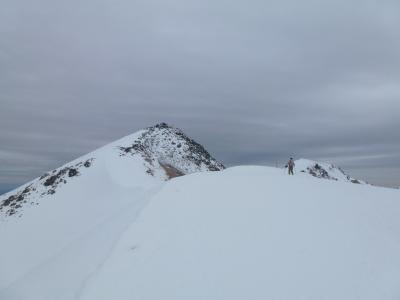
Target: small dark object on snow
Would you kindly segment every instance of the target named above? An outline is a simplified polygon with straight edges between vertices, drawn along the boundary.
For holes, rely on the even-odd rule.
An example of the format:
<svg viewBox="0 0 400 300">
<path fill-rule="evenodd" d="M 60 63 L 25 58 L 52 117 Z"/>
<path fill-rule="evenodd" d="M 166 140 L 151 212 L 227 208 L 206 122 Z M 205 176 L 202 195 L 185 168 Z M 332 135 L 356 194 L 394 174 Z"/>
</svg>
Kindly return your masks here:
<svg viewBox="0 0 400 300">
<path fill-rule="evenodd" d="M 72 168 L 70 168 L 68 172 L 68 176 L 71 177 L 78 175 L 78 171 L 76 169 Z"/>
</svg>

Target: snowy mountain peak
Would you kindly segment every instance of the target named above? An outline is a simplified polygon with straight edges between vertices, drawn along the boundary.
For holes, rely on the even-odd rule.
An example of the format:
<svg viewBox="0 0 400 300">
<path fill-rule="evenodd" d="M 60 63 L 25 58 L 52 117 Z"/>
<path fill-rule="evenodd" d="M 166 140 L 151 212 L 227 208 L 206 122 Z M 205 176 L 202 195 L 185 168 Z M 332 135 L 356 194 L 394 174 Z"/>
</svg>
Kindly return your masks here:
<svg viewBox="0 0 400 300">
<path fill-rule="evenodd" d="M 357 184 L 366 184 L 366 182 L 353 178 L 346 174 L 341 168 L 329 163 L 318 162 L 311 160 L 302 158 L 295 161 L 296 167 L 295 167 L 298 172 L 306 173 L 318 178 L 333 180 L 338 181 L 342 181 L 349 182 Z"/>
<path fill-rule="evenodd" d="M 209 299 L 299 299 L 320 300 L 353 299 L 374 300 L 399 299 L 400 257 L 399 190 L 345 183 L 350 180 L 344 172 L 332 165 L 303 159 L 296 161 L 297 176 L 288 176 L 276 167 L 238 166 L 218 172 L 203 172 L 168 180 L 172 177 L 199 171 L 220 170 L 224 168 L 200 145 L 189 138 L 180 130 L 161 123 L 120 139 L 42 176 L 6 195 L 0 196 L 0 299 L 15 300 L 52 300 Z M 310 175 L 334 180 L 315 180 Z"/>
<path fill-rule="evenodd" d="M 212 157 L 203 146 L 186 136 L 180 129 L 172 127 L 165 123 L 161 123 L 148 128 L 129 146 L 120 146 L 121 156 L 128 155 L 140 155 L 146 163 L 147 173 L 154 176 L 156 169 L 164 169 L 169 178 L 191 173 L 202 171 L 219 171 L 224 169 L 224 166 Z"/>
<path fill-rule="evenodd" d="M 21 216 L 22 208 L 39 205 L 44 198 L 57 200 L 59 192 L 65 197 L 79 197 L 75 194 L 79 189 L 87 192 L 91 190 L 95 191 L 99 190 L 99 186 L 111 179 L 120 185 L 141 188 L 153 185 L 171 178 L 200 171 L 216 171 L 223 170 L 224 166 L 211 156 L 205 148 L 184 134 L 182 130 L 173 127 L 165 123 L 161 123 L 140 131 L 109 144 L 43 175 L 9 193 L 0 196 L 0 217 L 16 215 Z"/>
</svg>

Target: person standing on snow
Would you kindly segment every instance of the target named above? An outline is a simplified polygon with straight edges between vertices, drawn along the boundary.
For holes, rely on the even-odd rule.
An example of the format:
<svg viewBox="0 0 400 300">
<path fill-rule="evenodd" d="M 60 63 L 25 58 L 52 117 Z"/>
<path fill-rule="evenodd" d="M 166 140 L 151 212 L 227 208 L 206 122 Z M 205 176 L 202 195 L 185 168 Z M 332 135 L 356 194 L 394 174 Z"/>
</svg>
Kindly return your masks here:
<svg viewBox="0 0 400 300">
<path fill-rule="evenodd" d="M 290 158 L 287 164 L 288 170 L 288 174 L 290 175 L 294 175 L 293 171 L 295 164 L 293 158 Z"/>
</svg>

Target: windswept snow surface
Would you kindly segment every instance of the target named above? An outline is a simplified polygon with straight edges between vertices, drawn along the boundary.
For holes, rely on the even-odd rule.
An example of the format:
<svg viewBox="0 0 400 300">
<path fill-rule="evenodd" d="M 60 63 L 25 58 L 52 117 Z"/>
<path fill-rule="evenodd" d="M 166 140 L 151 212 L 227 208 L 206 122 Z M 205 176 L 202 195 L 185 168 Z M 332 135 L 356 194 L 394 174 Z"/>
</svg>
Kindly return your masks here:
<svg viewBox="0 0 400 300">
<path fill-rule="evenodd" d="M 7 194 L 0 196 L 0 300 L 55 300 L 78 299 L 88 278 L 97 270 L 106 259 L 122 232 L 135 221 L 138 215 L 148 202 L 162 187 L 170 177 L 201 171 L 213 171 L 225 168 L 207 153 L 204 148 L 183 134 L 180 130 L 161 123 L 118 140 L 46 174 Z"/>
<path fill-rule="evenodd" d="M 0 197 L 0 300 L 55 300 L 208 299 L 319 299 L 400 299 L 400 191 L 357 184 L 349 184 L 344 180 L 322 180 L 301 172 L 289 177 L 282 169 L 263 167 L 236 167 L 225 170 L 203 147 L 187 137 L 179 130 L 162 123 L 119 140 L 65 165 L 7 194 Z M 166 180 L 184 174 L 188 175 Z"/>
<path fill-rule="evenodd" d="M 88 281 L 80 299 L 86 300 L 133 299 L 295 299 L 352 299 L 400 299 L 400 193 L 396 190 L 317 179 L 305 174 L 290 177 L 283 174 L 280 169 L 261 167 L 235 167 L 216 173 L 200 173 L 174 179 L 164 186 L 143 211 L 137 221 L 126 230 L 106 261 Z"/>
<path fill-rule="evenodd" d="M 28 201 L 16 215 L 2 215 L 0 222 L 0 299 L 14 299 L 11 295 L 3 296 L 2 289 L 9 287 L 16 296 L 15 299 L 51 299 L 49 298 L 34 298 L 27 295 L 21 296 L 18 282 L 28 277 L 31 272 L 34 278 L 43 269 L 48 268 L 48 263 L 62 256 L 71 249 L 81 248 L 82 252 L 88 251 L 82 242 L 100 233 L 96 230 L 112 230 L 115 222 L 122 222 L 117 218 L 126 210 L 131 211 L 131 217 L 138 213 L 147 202 L 150 196 L 162 186 L 164 179 L 147 175 L 142 160 L 137 157 L 120 157 L 115 149 L 115 145 L 119 145 L 126 140 L 121 140 L 116 143 L 102 148 L 79 159 L 94 158 L 92 166 L 84 170 L 80 175 L 57 188 L 56 193 L 41 196 L 37 192 L 27 196 Z M 96 251 L 107 251 L 107 249 L 97 249 L 97 247 L 111 247 L 118 232 L 114 232 L 114 236 L 109 236 L 108 245 L 91 245 L 95 247 L 85 256 L 97 255 Z M 82 271 L 78 255 L 67 264 L 69 268 L 75 268 L 78 274 Z M 51 289 L 45 279 L 36 289 Z M 81 275 L 73 274 L 62 283 L 69 287 L 71 278 Z M 37 189 L 44 188 L 38 179 L 32 182 Z M 122 227 L 129 224 L 133 218 L 128 218 L 125 224 L 117 225 Z M 132 135 L 127 140 L 135 139 L 137 135 Z M 46 276 L 53 276 L 51 271 Z M 64 274 L 59 270 L 58 276 Z M 73 162 L 67 165 L 76 164 Z"/>
</svg>

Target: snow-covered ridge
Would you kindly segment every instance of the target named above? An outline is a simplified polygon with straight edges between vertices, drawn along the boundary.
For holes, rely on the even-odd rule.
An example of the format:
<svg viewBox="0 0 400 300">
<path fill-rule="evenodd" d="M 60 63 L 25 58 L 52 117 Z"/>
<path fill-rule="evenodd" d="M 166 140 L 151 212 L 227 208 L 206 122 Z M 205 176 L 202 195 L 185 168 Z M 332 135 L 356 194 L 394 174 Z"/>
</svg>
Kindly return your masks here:
<svg viewBox="0 0 400 300">
<path fill-rule="evenodd" d="M 19 212 L 25 204 L 34 205 L 39 205 L 39 199 L 49 195 L 55 194 L 58 188 L 84 173 L 86 168 L 90 168 L 95 158 L 90 158 L 83 161 L 68 164 L 45 174 L 29 183 L 17 189 L 13 192 L 7 193 L 7 197 L 4 201 L 0 196 L 0 213 L 3 213 L 7 216 L 11 216 Z"/>
<path fill-rule="evenodd" d="M 19 300 L 76 299 L 76 294 L 86 279 L 107 255 L 121 232 L 130 224 L 158 191 L 167 183 L 169 178 L 199 171 L 211 171 L 223 169 L 222 165 L 212 158 L 204 148 L 189 138 L 181 131 L 162 123 L 119 139 L 41 176 L 9 193 L 0 196 L 0 299 Z M 55 273 L 49 269 L 59 269 L 64 271 L 53 278 L 64 278 L 45 285 L 47 275 Z M 32 288 L 39 287 L 39 293 L 29 291 L 25 283 L 32 283 Z M 63 266 L 68 260 L 68 267 Z M 57 295 L 52 294 L 53 290 Z"/>
<path fill-rule="evenodd" d="M 361 180 L 353 178 L 345 173 L 341 168 L 329 163 L 322 162 L 318 162 L 311 160 L 302 158 L 295 161 L 295 168 L 297 172 L 301 172 L 306 173 L 318 178 L 333 180 L 338 181 L 342 181 L 349 182 L 357 184 L 368 184 Z"/>
<path fill-rule="evenodd" d="M 50 199 L 57 199 L 56 194 L 68 184 L 81 185 L 80 177 L 93 176 L 93 180 L 102 172 L 108 172 L 108 166 L 105 170 L 100 167 L 87 175 L 88 169 L 98 164 L 102 165 L 107 164 L 121 165 L 125 164 L 125 168 L 131 168 L 127 165 L 134 161 L 142 165 L 137 167 L 137 171 L 152 177 L 156 180 L 163 181 L 170 178 L 201 171 L 216 171 L 223 170 L 224 166 L 211 156 L 204 147 L 188 137 L 181 130 L 165 124 L 161 123 L 128 136 L 109 144 L 43 175 L 9 193 L 0 196 L 0 217 L 21 216 L 24 207 L 39 205 L 43 198 Z M 115 157 L 119 161 L 112 161 Z M 121 177 L 122 171 L 121 174 L 113 174 Z M 132 178 L 133 181 L 139 178 Z"/>
<path fill-rule="evenodd" d="M 335 184 L 329 180 L 313 180 L 308 176 L 285 176 L 279 169 L 266 167 L 233 167 L 222 172 L 193 174 L 168 182 L 143 211 L 136 222 L 123 233 L 105 262 L 87 282 L 79 300 L 182 299 L 211 299 L 215 300 L 264 299 L 354 300 L 399 299 L 400 273 L 400 231 L 398 191 L 364 185 L 348 184 L 339 181 Z"/>
<path fill-rule="evenodd" d="M 200 146 L 167 124 L 159 124 L 116 141 L 65 165 L 6 195 L 3 201 L 26 189 L 26 203 L 14 214 L 0 221 L 0 299 L 15 300 L 49 300 L 212 299 L 310 299 L 382 300 L 399 299 L 400 252 L 399 190 L 347 183 L 344 172 L 317 162 L 303 161 L 307 174 L 302 172 L 301 161 L 297 161 L 297 176 L 289 176 L 277 168 L 246 166 L 229 168 L 219 172 L 197 172 L 222 169 L 222 165 L 217 162 Z M 309 175 L 310 170 L 321 177 L 334 180 L 318 180 Z M 169 180 L 172 176 L 196 173 Z M 35 201 L 40 204 L 28 206 Z"/>
</svg>

